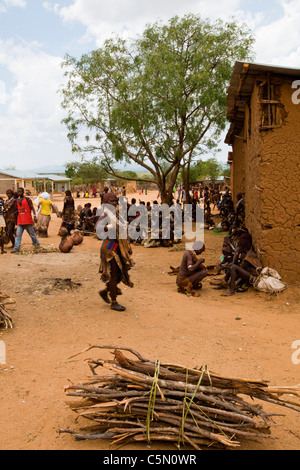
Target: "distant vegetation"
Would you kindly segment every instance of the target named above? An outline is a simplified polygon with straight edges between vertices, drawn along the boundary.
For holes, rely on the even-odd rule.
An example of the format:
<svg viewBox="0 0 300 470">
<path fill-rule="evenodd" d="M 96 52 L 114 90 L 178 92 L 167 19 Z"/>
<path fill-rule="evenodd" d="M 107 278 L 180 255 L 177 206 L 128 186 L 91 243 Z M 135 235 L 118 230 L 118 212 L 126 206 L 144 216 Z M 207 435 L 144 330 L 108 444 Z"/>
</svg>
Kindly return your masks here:
<svg viewBox="0 0 300 470">
<path fill-rule="evenodd" d="M 249 60 L 254 40 L 248 27 L 232 21 L 228 22 L 218 20 L 213 23 L 197 15 L 189 14 L 182 17 L 174 16 L 165 25 L 160 21 L 146 27 L 140 37 L 128 39 L 113 37 L 104 42 L 101 48 L 89 52 L 78 59 L 67 55 L 62 65 L 65 71 L 66 81 L 61 89 L 62 104 L 67 116 L 63 119 L 74 154 L 95 155 L 110 175 L 119 177 L 114 167 L 133 164 L 143 167 L 147 173 L 138 182 L 153 183 L 158 187 L 163 202 L 170 202 L 174 186 L 180 177 L 187 187 L 192 180 L 191 171 L 198 177 L 204 175 L 214 175 L 215 165 L 209 171 L 199 160 L 205 156 L 214 155 L 226 124 L 226 97 L 234 63 L 238 60 Z"/>
</svg>

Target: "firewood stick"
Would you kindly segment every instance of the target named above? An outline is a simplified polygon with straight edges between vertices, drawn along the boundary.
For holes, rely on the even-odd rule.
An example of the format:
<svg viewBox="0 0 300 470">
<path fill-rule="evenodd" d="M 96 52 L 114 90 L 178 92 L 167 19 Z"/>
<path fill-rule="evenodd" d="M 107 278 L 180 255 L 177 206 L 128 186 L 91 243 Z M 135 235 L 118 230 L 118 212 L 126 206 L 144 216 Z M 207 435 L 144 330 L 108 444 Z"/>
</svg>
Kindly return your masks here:
<svg viewBox="0 0 300 470">
<path fill-rule="evenodd" d="M 137 372 L 133 372 L 122 368 L 120 366 L 104 363 L 103 367 L 111 370 L 116 372 L 123 377 L 125 377 L 134 381 L 142 382 L 146 382 L 148 384 L 152 384 L 153 380 L 152 378 L 143 374 Z M 183 382 L 176 382 L 176 388 L 182 390 L 186 390 L 192 394 L 196 388 L 201 392 L 224 395 L 232 393 L 232 389 L 224 389 L 220 391 L 219 389 L 212 387 L 196 386 L 193 384 L 187 384 Z M 161 388 L 174 388 L 174 383 L 175 382 L 161 379 L 158 379 L 158 383 Z"/>
<path fill-rule="evenodd" d="M 69 405 L 77 414 L 77 419 L 86 419 L 94 423 L 89 434 L 87 429 L 83 432 L 74 433 L 75 439 L 111 439 L 113 444 L 120 446 L 130 442 L 148 442 L 153 439 L 185 445 L 198 449 L 201 445 L 217 447 L 236 447 L 240 445 L 239 439 L 254 440 L 258 438 L 271 438 L 271 427 L 275 426 L 271 420 L 275 414 L 265 412 L 260 404 L 251 404 L 242 397 L 243 395 L 300 411 L 300 406 L 294 401 L 277 398 L 285 394 L 293 394 L 296 398 L 300 393 L 300 386 L 290 387 L 270 387 L 263 381 L 222 377 L 207 370 L 206 366 L 199 369 L 191 369 L 179 365 L 147 360 L 136 351 L 130 348 L 118 348 L 100 345 L 100 349 L 113 349 L 114 360 L 108 359 L 87 360 L 93 375 L 78 385 L 74 384 L 65 387 L 66 396 L 82 398 L 82 403 Z M 97 368 L 104 369 L 112 374 L 98 375 Z M 132 353 L 136 359 L 127 358 L 120 350 Z M 149 408 L 151 404 L 151 415 L 149 420 Z M 86 351 L 98 346 L 90 346 Z M 155 398 L 153 401 L 153 389 Z"/>
</svg>

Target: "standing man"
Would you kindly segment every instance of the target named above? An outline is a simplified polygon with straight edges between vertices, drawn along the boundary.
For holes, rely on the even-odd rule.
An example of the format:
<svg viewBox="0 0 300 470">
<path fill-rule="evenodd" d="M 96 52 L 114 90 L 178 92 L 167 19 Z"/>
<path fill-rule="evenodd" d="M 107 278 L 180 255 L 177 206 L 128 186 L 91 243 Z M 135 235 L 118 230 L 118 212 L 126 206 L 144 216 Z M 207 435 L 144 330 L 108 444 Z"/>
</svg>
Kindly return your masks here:
<svg viewBox="0 0 300 470">
<path fill-rule="evenodd" d="M 31 238 L 32 242 L 36 248 L 40 246 L 40 244 L 34 230 L 33 225 L 37 222 L 36 213 L 32 202 L 30 198 L 24 196 L 24 188 L 19 188 L 17 192 L 18 195 L 17 204 L 18 211 L 17 226 L 15 243 L 13 252 L 15 253 L 19 251 L 24 230 L 26 230 Z M 31 212 L 33 212 L 34 217 L 32 218 Z"/>
<path fill-rule="evenodd" d="M 1 196 L 0 197 L 0 238 L 1 254 L 7 253 L 4 250 L 4 233 L 6 225 L 5 220 L 3 215 L 4 211 L 4 202 Z"/>
<path fill-rule="evenodd" d="M 117 302 L 117 296 L 122 294 L 117 285 L 121 282 L 130 287 L 134 287 L 130 279 L 128 272 L 134 265 L 131 255 L 132 253 L 128 238 L 124 239 L 120 238 L 120 224 L 127 229 L 127 223 L 121 218 L 117 208 L 118 204 L 118 196 L 114 193 L 108 192 L 103 199 L 104 207 L 99 219 L 96 230 L 98 238 L 103 240 L 100 252 L 100 266 L 101 280 L 106 283 L 106 289 L 100 290 L 99 294 L 106 303 L 111 304 L 111 310 L 124 311 L 125 307 L 121 305 Z M 103 237 L 104 233 L 107 233 L 107 238 Z"/>
<path fill-rule="evenodd" d="M 181 200 L 184 205 L 186 201 L 186 191 L 184 186 L 182 189 L 182 193 Z"/>
<path fill-rule="evenodd" d="M 180 200 L 181 192 L 181 187 L 179 184 L 177 187 L 177 199 Z"/>
<path fill-rule="evenodd" d="M 7 199 L 4 204 L 5 209 L 4 214 L 4 216 L 6 224 L 6 231 L 12 244 L 12 248 L 14 248 L 15 240 L 15 227 L 17 223 L 18 212 L 17 203 L 17 196 L 13 191 L 11 188 L 6 191 Z"/>
</svg>

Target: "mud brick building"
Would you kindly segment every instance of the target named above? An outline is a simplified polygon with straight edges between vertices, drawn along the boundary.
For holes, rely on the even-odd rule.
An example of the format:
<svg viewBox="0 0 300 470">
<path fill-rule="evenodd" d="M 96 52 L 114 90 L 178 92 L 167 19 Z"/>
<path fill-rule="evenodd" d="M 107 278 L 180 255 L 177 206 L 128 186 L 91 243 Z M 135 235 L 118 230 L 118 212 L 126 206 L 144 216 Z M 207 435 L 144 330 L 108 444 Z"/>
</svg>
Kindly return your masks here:
<svg viewBox="0 0 300 470">
<path fill-rule="evenodd" d="M 226 137 L 225 142 L 232 147 L 228 157 L 231 168 L 231 186 L 235 201 L 237 192 L 242 192 L 245 198 L 246 212 L 246 225 L 253 238 L 253 244 L 264 266 L 272 267 L 280 273 L 283 279 L 290 282 L 299 281 L 300 277 L 300 69 L 296 69 L 251 63 L 236 62 L 227 94 L 227 118 L 231 124 Z"/>
<path fill-rule="evenodd" d="M 69 178 L 58 175 L 40 174 L 16 170 L 2 170 L 0 167 L 0 195 L 5 195 L 7 189 L 11 189 L 16 192 L 19 187 L 23 187 L 25 191 L 29 191 L 33 194 L 51 189 L 52 193 L 61 193 L 63 189 L 70 189 L 71 180 Z"/>
</svg>

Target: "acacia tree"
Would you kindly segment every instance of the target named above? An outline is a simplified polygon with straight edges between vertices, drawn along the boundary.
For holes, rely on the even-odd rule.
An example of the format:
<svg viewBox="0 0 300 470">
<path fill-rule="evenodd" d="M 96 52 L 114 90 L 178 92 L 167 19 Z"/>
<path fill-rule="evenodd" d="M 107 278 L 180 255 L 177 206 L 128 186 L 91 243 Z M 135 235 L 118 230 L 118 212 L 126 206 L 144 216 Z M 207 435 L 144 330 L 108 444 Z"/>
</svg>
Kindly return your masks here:
<svg viewBox="0 0 300 470">
<path fill-rule="evenodd" d="M 81 180 L 83 184 L 90 184 L 94 183 L 95 184 L 99 182 L 104 179 L 107 175 L 106 171 L 100 166 L 96 157 L 91 160 L 93 161 L 88 161 L 82 160 L 81 162 L 77 161 L 70 162 L 66 164 L 66 170 L 65 172 L 66 176 L 72 179 Z"/>
<path fill-rule="evenodd" d="M 135 163 L 145 168 L 152 175 L 141 180 L 157 184 L 163 202 L 169 202 L 172 196 L 172 190 L 181 167 L 188 171 L 193 159 L 215 146 L 226 123 L 226 91 L 231 75 L 234 62 L 248 58 L 253 40 L 248 30 L 234 22 L 224 23 L 220 20 L 212 24 L 197 15 L 190 14 L 181 18 L 173 17 L 166 25 L 159 22 L 147 26 L 141 37 L 127 41 L 117 37 L 107 40 L 102 47 L 77 59 L 67 56 L 63 64 L 68 81 L 61 89 L 63 98 L 62 105 L 68 113 L 63 121 L 68 129 L 68 137 L 75 151 L 96 154 L 101 164 L 110 173 L 116 176 L 115 163 Z"/>
</svg>

